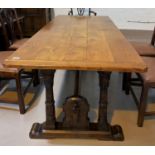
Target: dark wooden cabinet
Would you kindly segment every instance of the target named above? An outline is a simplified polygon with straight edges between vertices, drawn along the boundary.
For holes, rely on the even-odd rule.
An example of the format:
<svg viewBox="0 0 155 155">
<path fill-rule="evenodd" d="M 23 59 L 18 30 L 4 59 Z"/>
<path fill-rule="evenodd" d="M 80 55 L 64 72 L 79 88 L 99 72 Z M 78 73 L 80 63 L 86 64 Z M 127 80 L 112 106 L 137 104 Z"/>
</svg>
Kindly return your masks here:
<svg viewBox="0 0 155 155">
<path fill-rule="evenodd" d="M 24 16 L 23 24 L 22 28 L 23 26 L 23 31 L 24 37 L 31 37 L 33 35 L 39 30 L 46 24 L 54 18 L 54 9 L 52 8 L 18 8 L 17 10 L 18 16 Z"/>
</svg>

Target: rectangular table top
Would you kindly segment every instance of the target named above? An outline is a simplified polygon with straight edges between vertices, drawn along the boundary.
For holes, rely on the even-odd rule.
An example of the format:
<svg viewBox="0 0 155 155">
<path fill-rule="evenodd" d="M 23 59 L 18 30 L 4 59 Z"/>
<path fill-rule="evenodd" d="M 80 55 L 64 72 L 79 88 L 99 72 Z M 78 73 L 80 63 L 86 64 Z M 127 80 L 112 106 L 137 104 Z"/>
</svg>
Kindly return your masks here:
<svg viewBox="0 0 155 155">
<path fill-rule="evenodd" d="M 105 16 L 92 16 L 88 17 L 70 16 L 57 16 L 56 18 L 45 26 L 16 51 L 9 58 L 5 60 L 5 65 L 11 67 L 23 68 L 42 69 L 56 69 L 79 70 L 85 70 L 108 71 L 121 71 L 130 72 L 128 71 L 142 72 L 146 71 L 146 65 L 129 42 L 127 40 L 110 19 L 109 17 Z"/>
</svg>

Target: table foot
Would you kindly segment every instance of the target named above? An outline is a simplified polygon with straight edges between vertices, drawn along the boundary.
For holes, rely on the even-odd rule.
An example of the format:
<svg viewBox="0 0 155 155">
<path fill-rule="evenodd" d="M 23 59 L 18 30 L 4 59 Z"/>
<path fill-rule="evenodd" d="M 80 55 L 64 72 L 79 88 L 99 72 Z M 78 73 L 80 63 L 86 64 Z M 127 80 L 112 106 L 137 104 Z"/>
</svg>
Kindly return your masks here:
<svg viewBox="0 0 155 155">
<path fill-rule="evenodd" d="M 43 124 L 35 123 L 33 125 L 31 129 L 30 134 L 29 133 L 30 138 L 37 139 L 46 139 L 63 138 L 71 138 L 88 139 L 95 139 L 109 141 L 113 140 L 114 141 L 123 141 L 124 139 L 123 131 L 122 131 L 121 127 L 117 125 L 111 126 L 110 130 L 108 131 L 102 131 L 98 130 L 98 123 L 90 123 L 89 130 L 69 130 L 63 129 L 63 125 L 61 122 L 57 122 L 56 125 L 56 129 L 54 130 L 45 130 L 43 126 Z"/>
<path fill-rule="evenodd" d="M 120 125 L 113 125 L 115 126 L 111 126 L 111 134 L 113 138 L 113 140 L 119 141 L 123 141 L 124 140 L 124 136 L 123 131 Z"/>
</svg>

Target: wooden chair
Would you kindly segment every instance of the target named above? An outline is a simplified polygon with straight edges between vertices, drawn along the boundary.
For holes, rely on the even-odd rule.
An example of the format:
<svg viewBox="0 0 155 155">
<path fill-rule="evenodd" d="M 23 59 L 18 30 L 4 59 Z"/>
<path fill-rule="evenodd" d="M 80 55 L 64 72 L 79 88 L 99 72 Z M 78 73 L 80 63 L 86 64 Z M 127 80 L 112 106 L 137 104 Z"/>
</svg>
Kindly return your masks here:
<svg viewBox="0 0 155 155">
<path fill-rule="evenodd" d="M 14 52 L 15 51 L 0 51 L 0 80 L 10 80 L 14 79 L 16 82 L 17 92 L 19 108 L 21 114 L 24 114 L 26 110 L 26 108 L 24 102 L 24 96 L 25 96 L 27 92 L 29 87 L 36 77 L 36 74 L 33 74 L 33 70 L 32 72 L 25 72 L 24 70 L 15 68 L 5 68 L 7 67 L 3 66 L 4 60 Z M 3 20 L 1 14 L 0 15 L 0 23 L 2 27 L 3 31 L 2 30 L 3 35 L 7 40 L 8 38 L 8 37 L 6 29 L 6 24 Z M 30 78 L 29 82 L 24 91 L 22 91 L 21 80 L 23 78 Z M 2 100 L 2 102 L 9 102 L 8 99 Z M 30 107 L 29 105 L 28 109 Z"/>
<path fill-rule="evenodd" d="M 10 80 L 14 79 L 16 82 L 17 93 L 19 108 L 21 114 L 24 114 L 26 112 L 26 108 L 24 102 L 24 98 L 34 78 L 32 73 L 30 77 L 30 74 L 26 75 L 28 74 L 21 74 L 25 72 L 21 69 L 13 68 L 6 68 L 3 64 L 5 59 L 13 53 L 13 51 L 1 51 L 0 54 L 0 76 L 1 80 Z M 23 78 L 31 78 L 31 79 L 27 85 L 24 91 L 23 92 L 22 88 L 21 79 Z M 0 101 L 3 102 L 10 102 L 10 98 L 9 100 L 7 99 L 3 99 L 1 100 Z M 30 107 L 29 105 L 28 109 Z M 12 102 L 14 102 L 13 100 Z"/>
<path fill-rule="evenodd" d="M 23 38 L 22 27 L 21 29 L 20 20 L 23 19 L 18 17 L 15 9 L 11 9 L 11 8 L 9 9 L 0 9 L 0 20 L 2 28 L 3 37 L 4 37 L 5 50 L 10 51 L 14 51 L 16 50 L 25 43 L 28 39 L 29 38 Z M 34 77 L 33 85 L 36 86 L 40 83 L 39 75 L 39 71 L 37 70 L 31 70 L 26 73 L 32 72 Z M 16 26 L 18 28 L 15 28 L 15 24 Z M 21 39 L 17 39 L 17 37 L 19 38 Z M 16 32 L 17 31 L 19 32 Z"/>
<path fill-rule="evenodd" d="M 16 9 L 11 8 L 7 9 L 0 9 L 1 21 L 3 20 L 3 22 L 5 26 L 3 26 L 3 32 L 5 28 L 7 32 L 4 34 L 4 38 L 5 44 L 6 45 L 5 50 L 15 50 L 17 49 L 22 45 L 29 39 L 27 38 L 23 38 L 23 34 L 22 29 L 20 24 L 20 20 L 23 18 L 19 18 L 17 15 Z M 5 36 L 7 35 L 8 37 Z"/>
<path fill-rule="evenodd" d="M 154 28 L 154 32 L 153 30 L 152 38 L 150 44 L 149 43 L 141 42 L 131 41 L 131 43 L 136 50 L 140 56 L 155 56 L 155 46 L 154 48 L 155 44 L 155 26 Z"/>
<path fill-rule="evenodd" d="M 148 92 L 150 88 L 155 88 L 155 67 L 154 69 L 155 63 L 155 27 L 153 33 L 152 37 L 151 42 L 150 44 L 146 43 L 138 42 L 131 42 L 134 47 L 138 53 L 142 58 L 146 64 L 148 68 L 148 70 L 146 73 L 142 73 L 140 74 L 136 73 L 137 77 L 135 78 L 132 77 L 132 73 L 124 73 L 123 78 L 123 90 L 125 90 L 125 93 L 128 94 L 131 92 L 132 95 L 138 108 L 138 115 L 137 124 L 139 127 L 143 127 L 144 117 L 150 115 L 155 115 L 155 111 L 149 111 L 149 112 L 145 109 L 147 109 L 147 102 Z M 133 88 L 132 86 L 141 86 L 142 88 L 142 90 L 140 99 L 137 98 Z"/>
<path fill-rule="evenodd" d="M 148 43 L 142 42 L 138 42 L 132 41 L 131 43 L 136 50 L 140 56 L 142 56 L 155 57 L 155 26 L 154 28 L 154 32 L 153 30 L 152 38 L 150 44 Z M 125 90 L 126 94 L 129 94 L 129 84 L 128 79 L 130 79 L 131 75 L 131 73 L 123 73 L 123 76 L 122 89 Z"/>
<path fill-rule="evenodd" d="M 86 9 L 84 8 L 77 8 L 77 15 L 82 16 L 84 16 L 84 14 L 86 11 Z M 96 16 L 98 14 L 90 9 L 92 8 L 89 8 L 88 10 L 88 14 L 90 17 L 92 13 L 93 14 Z M 74 12 L 72 7 L 68 13 L 68 15 L 74 15 Z"/>
<path fill-rule="evenodd" d="M 147 111 L 147 104 L 148 92 L 150 88 L 155 88 L 155 57 L 142 57 L 144 61 L 148 67 L 148 68 L 147 72 L 138 74 L 139 73 L 136 73 L 138 80 L 133 80 L 130 76 L 130 79 L 128 79 L 129 85 L 128 85 L 132 95 L 138 108 L 138 116 L 137 123 L 139 127 L 143 127 L 144 117 L 145 116 L 155 115 L 155 111 Z M 140 99 L 138 99 L 136 95 L 132 86 L 142 86 L 142 89 Z"/>
</svg>

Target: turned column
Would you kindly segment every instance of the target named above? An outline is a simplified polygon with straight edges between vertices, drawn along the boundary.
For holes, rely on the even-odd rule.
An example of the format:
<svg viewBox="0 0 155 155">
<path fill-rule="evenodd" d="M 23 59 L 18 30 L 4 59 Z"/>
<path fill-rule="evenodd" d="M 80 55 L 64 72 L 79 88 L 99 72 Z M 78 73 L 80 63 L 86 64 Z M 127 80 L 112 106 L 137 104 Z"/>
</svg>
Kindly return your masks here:
<svg viewBox="0 0 155 155">
<path fill-rule="evenodd" d="M 108 131 L 110 128 L 110 126 L 107 119 L 107 113 L 108 97 L 108 89 L 109 83 L 111 72 L 102 72 L 100 71 L 98 72 L 99 76 L 99 83 L 100 91 L 99 106 L 98 122 L 98 129 L 101 130 Z"/>
<path fill-rule="evenodd" d="M 46 109 L 46 119 L 43 125 L 43 128 L 46 129 L 55 129 L 55 121 L 56 123 L 55 113 L 54 96 L 53 92 L 54 76 L 55 70 L 42 70 L 41 72 L 42 74 L 45 87 L 46 95 L 46 99 L 45 103 Z"/>
</svg>

